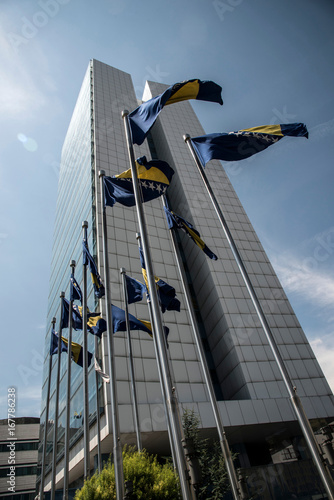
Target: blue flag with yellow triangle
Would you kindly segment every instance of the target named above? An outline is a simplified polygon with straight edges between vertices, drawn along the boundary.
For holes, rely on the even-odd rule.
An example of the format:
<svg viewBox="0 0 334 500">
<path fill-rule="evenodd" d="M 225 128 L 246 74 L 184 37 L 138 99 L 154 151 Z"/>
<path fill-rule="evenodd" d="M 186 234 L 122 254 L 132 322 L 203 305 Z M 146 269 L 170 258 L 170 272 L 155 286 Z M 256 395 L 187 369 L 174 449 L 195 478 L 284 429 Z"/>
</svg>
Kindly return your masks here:
<svg viewBox="0 0 334 500">
<path fill-rule="evenodd" d="M 125 311 L 112 304 L 112 309 L 113 329 L 114 333 L 119 332 L 126 332 L 126 326 Z M 140 330 L 148 333 L 152 338 L 153 334 L 152 326 L 150 322 L 146 320 L 137 319 L 136 317 L 129 313 L 129 318 L 130 330 Z M 166 339 L 169 333 L 169 328 L 164 325 L 164 330 Z"/>
<path fill-rule="evenodd" d="M 100 337 L 107 329 L 106 322 L 101 316 L 99 312 L 91 312 L 87 307 L 87 328 L 89 332 Z M 82 306 L 72 305 L 72 326 L 74 330 L 83 330 L 82 313 Z M 69 328 L 69 307 L 70 303 L 65 297 L 63 300 L 63 306 L 61 320 L 61 328 Z"/>
<path fill-rule="evenodd" d="M 71 356 L 73 361 L 80 366 L 83 367 L 83 349 L 81 345 L 72 341 L 71 346 Z M 58 354 L 58 334 L 52 330 L 51 335 L 50 355 Z M 61 352 L 68 352 L 68 339 L 62 336 L 61 339 Z M 88 356 L 88 366 L 90 366 L 92 358 L 92 353 L 87 350 Z"/>
<path fill-rule="evenodd" d="M 82 304 L 82 292 L 80 287 L 77 281 L 74 276 L 74 273 L 72 273 L 70 279 L 70 301 L 72 301 L 79 300 Z"/>
<path fill-rule="evenodd" d="M 69 309 L 70 303 L 65 297 L 62 302 L 61 321 L 61 327 L 62 329 L 70 327 L 69 326 Z M 72 326 L 74 330 L 82 330 L 82 317 L 81 317 L 79 312 L 76 307 L 72 306 Z"/>
<path fill-rule="evenodd" d="M 173 287 L 163 280 L 156 276 L 155 277 L 155 281 L 159 300 L 162 313 L 163 313 L 167 310 L 180 312 L 180 301 L 176 297 L 176 292 L 174 287 Z M 148 289 L 148 285 L 147 274 L 144 256 L 143 251 L 141 247 L 139 247 L 139 251 L 141 264 L 142 268 L 142 272 L 147 289 Z"/>
<path fill-rule="evenodd" d="M 196 230 L 192 224 L 165 206 L 164 207 L 165 213 L 168 224 L 169 229 L 175 228 L 179 228 L 186 232 L 188 235 L 196 244 L 209 258 L 213 260 L 217 260 L 217 256 L 210 250 L 200 236 L 200 233 Z"/>
<path fill-rule="evenodd" d="M 129 114 L 129 121 L 132 137 L 133 144 L 141 145 L 144 141 L 149 131 L 154 124 L 159 114 L 164 106 L 186 100 L 193 99 L 219 103 L 220 105 L 224 104 L 221 95 L 222 89 L 219 85 L 211 81 L 202 81 L 198 79 L 193 79 L 177 83 L 167 88 L 165 92 L 147 101 L 142 104 Z"/>
<path fill-rule="evenodd" d="M 213 159 L 228 161 L 237 161 L 245 159 L 255 154 L 264 150 L 281 139 L 286 136 L 308 138 L 308 132 L 305 124 L 301 123 L 291 123 L 293 124 L 270 125 L 260 126 L 228 133 L 215 133 L 191 138 L 191 141 L 198 156 L 203 166 L 208 162 Z"/>
<path fill-rule="evenodd" d="M 146 157 L 144 156 L 136 160 L 137 173 L 140 190 L 142 194 L 142 201 L 145 202 L 155 199 L 165 193 L 172 179 L 174 171 L 166 162 L 158 160 L 147 161 Z M 105 206 L 113 206 L 117 202 L 125 206 L 130 207 L 135 206 L 135 197 L 133 187 L 131 168 L 121 174 L 111 177 L 104 177 L 104 202 Z"/>
<path fill-rule="evenodd" d="M 95 296 L 98 298 L 102 298 L 105 294 L 105 289 L 101 278 L 98 272 L 96 264 L 92 256 L 89 251 L 87 242 L 84 238 L 83 243 L 83 265 L 88 265 L 91 275 Z"/>
<path fill-rule="evenodd" d="M 146 285 L 133 278 L 126 275 L 125 278 L 126 278 L 126 282 L 128 299 L 128 304 L 134 303 L 142 300 L 147 289 L 146 290 Z"/>
</svg>

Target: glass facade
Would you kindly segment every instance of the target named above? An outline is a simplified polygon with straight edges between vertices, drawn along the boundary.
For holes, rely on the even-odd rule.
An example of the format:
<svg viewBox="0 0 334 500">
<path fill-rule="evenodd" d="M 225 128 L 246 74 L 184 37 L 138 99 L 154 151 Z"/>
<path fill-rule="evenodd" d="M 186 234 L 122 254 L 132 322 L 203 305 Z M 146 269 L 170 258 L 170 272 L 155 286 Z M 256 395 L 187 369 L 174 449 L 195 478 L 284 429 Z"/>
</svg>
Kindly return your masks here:
<svg viewBox="0 0 334 500">
<path fill-rule="evenodd" d="M 92 113 L 92 86 L 91 68 L 89 67 L 86 73 L 62 150 L 56 215 L 51 270 L 47 325 L 51 325 L 52 318 L 57 317 L 56 331 L 59 332 L 60 318 L 60 292 L 65 291 L 65 297 L 69 300 L 70 260 L 76 260 L 75 277 L 82 287 L 82 241 L 83 237 L 82 222 L 88 221 L 88 244 L 90 252 L 96 259 L 95 201 L 93 124 Z M 82 434 L 83 396 L 83 369 L 72 361 L 71 369 L 70 445 Z M 62 353 L 61 358 L 58 429 L 58 454 L 63 451 L 65 430 L 66 408 L 67 353 Z M 52 373 L 49 406 L 49 422 L 48 443 L 46 461 L 47 465 L 52 460 L 53 426 L 55 415 L 56 381 L 58 356 L 54 354 L 52 362 Z M 48 326 L 45 343 L 41 419 L 41 441 L 44 432 L 49 354 L 51 328 Z M 94 362 L 89 369 L 89 416 L 91 421 L 96 416 L 96 399 Z M 98 304 L 95 298 L 88 269 L 87 275 L 88 293 L 88 306 L 91 311 L 95 311 Z M 82 345 L 82 331 L 72 331 L 72 341 Z M 88 350 L 93 353 L 95 340 L 94 335 L 88 335 Z M 68 337 L 68 329 L 64 329 L 61 336 Z M 101 392 L 100 399 L 103 407 L 103 396 Z"/>
</svg>

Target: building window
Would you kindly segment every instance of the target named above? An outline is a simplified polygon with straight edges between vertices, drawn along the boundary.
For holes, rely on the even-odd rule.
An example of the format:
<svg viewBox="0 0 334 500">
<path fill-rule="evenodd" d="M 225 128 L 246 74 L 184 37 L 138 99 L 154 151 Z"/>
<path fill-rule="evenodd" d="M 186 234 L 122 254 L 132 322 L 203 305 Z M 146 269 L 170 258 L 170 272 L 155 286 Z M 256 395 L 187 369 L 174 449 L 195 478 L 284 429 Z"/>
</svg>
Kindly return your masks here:
<svg viewBox="0 0 334 500">
<path fill-rule="evenodd" d="M 15 442 L 15 451 L 17 452 L 22 451 L 26 451 L 37 450 L 38 448 L 38 443 L 37 441 L 35 442 Z M 0 453 L 7 452 L 8 452 L 8 441 L 5 445 L 5 443 L 0 443 Z"/>
<path fill-rule="evenodd" d="M 298 459 L 297 458 L 295 451 L 294 452 L 293 448 L 287 448 L 282 451 L 282 460 L 285 461 Z"/>
<path fill-rule="evenodd" d="M 21 476 L 33 475 L 37 475 L 37 465 L 27 466 L 25 466 L 21 467 L 16 465 L 15 468 L 15 475 L 16 477 Z M 11 472 L 10 468 L 5 467 L 7 468 L 0 468 L 0 477 L 7 477 Z"/>
</svg>

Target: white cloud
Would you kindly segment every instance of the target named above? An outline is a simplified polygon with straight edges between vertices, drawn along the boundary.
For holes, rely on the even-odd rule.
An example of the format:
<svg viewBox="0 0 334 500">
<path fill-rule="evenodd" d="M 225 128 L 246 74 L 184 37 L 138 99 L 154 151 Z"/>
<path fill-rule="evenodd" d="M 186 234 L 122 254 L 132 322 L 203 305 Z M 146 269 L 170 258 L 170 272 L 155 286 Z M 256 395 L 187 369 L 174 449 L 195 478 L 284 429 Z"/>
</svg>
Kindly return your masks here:
<svg viewBox="0 0 334 500">
<path fill-rule="evenodd" d="M 305 303 L 320 318 L 319 327 L 312 340 L 310 340 L 310 344 L 333 392 L 334 390 L 334 335 L 330 332 L 334 330 L 334 315 L 333 311 L 334 295 L 334 278 L 331 272 L 326 273 L 325 266 L 321 266 L 324 262 L 325 252 L 319 253 L 323 258 L 321 262 L 315 260 L 316 252 L 312 252 L 310 257 L 303 259 L 299 259 L 286 253 L 272 259 L 273 265 L 277 273 L 286 292 L 296 294 L 297 298 Z M 304 245 L 308 250 L 315 247 L 316 242 L 319 246 L 320 236 L 318 235 L 308 242 L 304 242 Z M 328 253 L 328 259 L 332 256 Z M 319 328 L 322 332 L 319 335 Z M 312 259 L 312 265 L 310 265 Z"/>
<path fill-rule="evenodd" d="M 278 256 L 272 260 L 275 269 L 283 285 L 287 292 L 292 292 L 297 294 L 304 300 L 308 301 L 314 305 L 323 308 L 334 305 L 334 277 L 317 268 L 315 269 L 310 269 L 306 261 L 300 261 L 294 257 L 284 255 L 284 260 Z M 329 321 L 334 319 L 334 317 L 329 317 Z"/>
</svg>

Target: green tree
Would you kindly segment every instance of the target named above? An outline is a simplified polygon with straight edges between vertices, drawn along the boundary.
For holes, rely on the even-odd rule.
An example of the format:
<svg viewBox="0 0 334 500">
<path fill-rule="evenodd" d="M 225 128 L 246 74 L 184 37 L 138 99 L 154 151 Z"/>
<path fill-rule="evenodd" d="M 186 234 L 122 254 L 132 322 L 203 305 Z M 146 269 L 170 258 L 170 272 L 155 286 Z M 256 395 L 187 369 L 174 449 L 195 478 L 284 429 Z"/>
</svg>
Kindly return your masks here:
<svg viewBox="0 0 334 500">
<path fill-rule="evenodd" d="M 199 429 L 200 425 L 200 419 L 194 410 L 186 409 L 183 415 L 183 423 L 185 438 L 192 440 L 195 455 L 199 462 L 202 476 L 200 484 L 197 487 L 198 500 L 205 500 L 210 499 L 215 500 L 219 500 L 223 499 L 225 494 L 230 490 L 230 486 L 227 472 L 219 441 L 214 441 L 201 438 Z"/>
<path fill-rule="evenodd" d="M 158 461 L 156 456 L 152 456 L 148 452 L 144 450 L 140 453 L 133 448 L 125 447 L 123 451 L 123 463 L 124 477 L 125 481 L 132 481 L 133 487 L 133 499 L 158 500 L 175 500 L 181 498 L 178 480 L 171 465 L 167 463 L 161 465 Z M 75 500 L 107 500 L 116 499 L 115 478 L 114 465 L 109 462 L 99 475 L 97 471 L 89 480 L 85 481 L 84 485 L 81 490 L 78 490 L 75 495 Z"/>
</svg>

